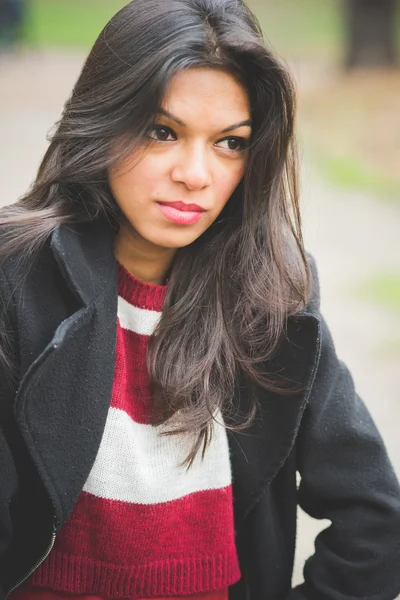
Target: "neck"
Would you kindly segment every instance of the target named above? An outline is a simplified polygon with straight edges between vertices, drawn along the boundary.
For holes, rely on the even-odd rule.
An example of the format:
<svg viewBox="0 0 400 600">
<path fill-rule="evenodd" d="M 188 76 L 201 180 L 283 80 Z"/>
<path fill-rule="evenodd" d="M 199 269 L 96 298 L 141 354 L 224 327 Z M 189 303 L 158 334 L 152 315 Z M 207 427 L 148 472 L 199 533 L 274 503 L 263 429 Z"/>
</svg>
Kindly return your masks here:
<svg viewBox="0 0 400 600">
<path fill-rule="evenodd" d="M 152 244 L 135 232 L 128 226 L 122 225 L 115 238 L 114 249 L 115 256 L 119 263 L 123 265 L 136 279 L 150 284 L 161 285 L 165 283 L 166 275 L 171 265 L 176 250 L 172 249 L 159 247 Z"/>
</svg>

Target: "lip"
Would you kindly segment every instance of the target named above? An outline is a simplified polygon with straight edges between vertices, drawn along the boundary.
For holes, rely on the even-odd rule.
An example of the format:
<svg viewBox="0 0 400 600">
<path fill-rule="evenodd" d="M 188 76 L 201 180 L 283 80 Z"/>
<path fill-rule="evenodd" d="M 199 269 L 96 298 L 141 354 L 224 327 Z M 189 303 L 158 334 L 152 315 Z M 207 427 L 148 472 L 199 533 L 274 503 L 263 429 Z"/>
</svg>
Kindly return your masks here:
<svg viewBox="0 0 400 600">
<path fill-rule="evenodd" d="M 161 212 L 165 218 L 171 222 L 181 225 L 191 225 L 195 223 L 200 220 L 204 212 L 198 210 L 194 211 L 184 210 L 180 210 L 176 208 L 176 203 L 164 203 L 158 202 L 157 204 Z"/>
<path fill-rule="evenodd" d="M 169 202 L 159 201 L 158 204 L 161 204 L 165 206 L 169 206 L 183 212 L 205 212 L 205 209 L 201 207 L 198 205 L 192 203 L 190 204 L 185 203 L 181 201 Z"/>
</svg>

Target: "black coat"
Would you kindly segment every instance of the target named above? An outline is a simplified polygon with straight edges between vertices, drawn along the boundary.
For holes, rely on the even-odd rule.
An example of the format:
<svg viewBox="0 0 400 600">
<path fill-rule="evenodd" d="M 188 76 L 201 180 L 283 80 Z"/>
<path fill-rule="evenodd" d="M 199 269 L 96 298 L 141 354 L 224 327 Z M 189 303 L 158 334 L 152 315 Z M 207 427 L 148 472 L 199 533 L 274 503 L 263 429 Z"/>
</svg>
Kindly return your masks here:
<svg viewBox="0 0 400 600">
<path fill-rule="evenodd" d="M 285 398 L 259 389 L 260 410 L 254 424 L 243 433 L 228 433 L 232 463 L 236 539 L 243 579 L 230 590 L 230 600 L 391 600 L 400 592 L 400 490 L 381 439 L 362 401 L 355 393 L 350 374 L 336 356 L 330 333 L 319 313 L 318 284 L 308 309 L 290 321 L 287 338 L 278 358 L 269 367 L 301 383 L 304 391 Z M 18 365 L 17 384 L 0 371 L 0 600 L 34 568 L 46 554 L 57 531 L 66 520 L 85 483 L 99 448 L 110 402 L 114 370 L 117 299 L 117 273 L 113 250 L 113 238 L 108 226 L 100 222 L 59 228 L 40 252 L 33 267 L 23 281 L 18 274 L 17 261 L 8 258 L 0 271 L 0 300 L 6 303 L 7 317 L 3 324 L 12 335 L 11 353 Z M 305 584 L 290 590 L 296 535 L 296 510 L 298 503 L 311 517 L 331 519 L 332 525 L 317 537 L 316 552 L 305 565 Z M 236 402 L 246 414 L 249 397 L 245 386 L 238 386 Z M 297 488 L 296 471 L 301 474 L 301 483 Z"/>
</svg>

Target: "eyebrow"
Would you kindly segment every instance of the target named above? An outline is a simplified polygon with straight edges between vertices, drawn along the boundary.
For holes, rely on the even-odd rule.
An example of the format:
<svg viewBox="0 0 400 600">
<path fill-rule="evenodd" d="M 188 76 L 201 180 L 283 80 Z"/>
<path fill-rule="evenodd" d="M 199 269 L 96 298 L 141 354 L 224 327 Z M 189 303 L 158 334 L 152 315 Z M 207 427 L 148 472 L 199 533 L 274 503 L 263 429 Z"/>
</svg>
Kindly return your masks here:
<svg viewBox="0 0 400 600">
<path fill-rule="evenodd" d="M 222 130 L 222 133 L 224 133 L 246 126 L 251 128 L 252 124 L 251 120 L 249 119 L 232 125 L 227 127 Z M 159 114 L 163 115 L 171 120 L 175 121 L 179 125 L 186 128 L 186 124 L 180 119 L 165 109 L 161 108 L 158 112 Z"/>
</svg>

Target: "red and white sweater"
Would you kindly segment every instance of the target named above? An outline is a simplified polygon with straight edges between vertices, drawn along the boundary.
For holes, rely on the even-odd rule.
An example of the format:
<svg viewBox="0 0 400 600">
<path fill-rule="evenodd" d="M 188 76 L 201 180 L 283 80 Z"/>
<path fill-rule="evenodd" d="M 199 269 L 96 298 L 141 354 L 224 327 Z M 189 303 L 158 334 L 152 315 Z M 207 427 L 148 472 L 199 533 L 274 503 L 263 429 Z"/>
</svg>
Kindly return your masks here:
<svg viewBox="0 0 400 600">
<path fill-rule="evenodd" d="M 60 532 L 50 556 L 34 574 L 28 584 L 33 588 L 43 588 L 73 594 L 94 594 L 104 598 L 126 598 L 177 597 L 226 589 L 240 579 L 240 574 L 235 544 L 230 461 L 226 429 L 216 424 L 213 438 L 203 461 L 199 455 L 189 471 L 180 466 L 187 455 L 193 439 L 187 436 L 160 436 L 162 428 L 149 425 L 149 415 L 152 403 L 145 361 L 148 340 L 159 320 L 167 286 L 147 284 L 137 280 L 119 264 L 117 339 L 115 373 L 111 403 L 101 444 L 92 470 L 72 513 Z"/>
</svg>

